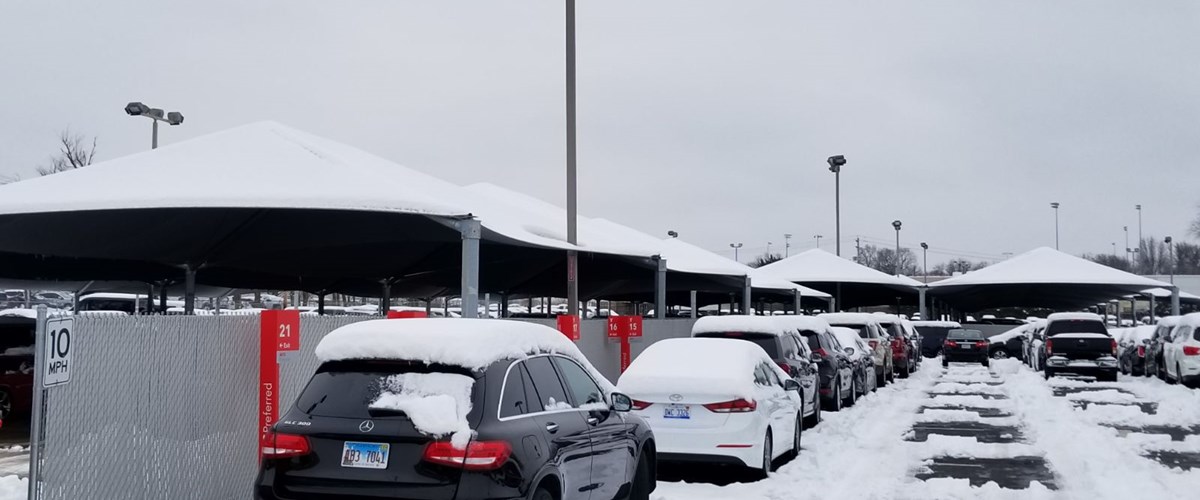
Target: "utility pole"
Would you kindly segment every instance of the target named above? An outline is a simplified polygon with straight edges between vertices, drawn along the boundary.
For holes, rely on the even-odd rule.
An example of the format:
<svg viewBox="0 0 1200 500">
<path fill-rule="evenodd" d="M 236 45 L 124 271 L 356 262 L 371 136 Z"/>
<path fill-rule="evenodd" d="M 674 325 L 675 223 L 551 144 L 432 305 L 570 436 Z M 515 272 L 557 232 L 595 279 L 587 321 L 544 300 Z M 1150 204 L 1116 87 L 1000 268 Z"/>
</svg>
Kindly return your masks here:
<svg viewBox="0 0 1200 500">
<path fill-rule="evenodd" d="M 814 235 L 814 239 L 816 240 L 816 248 L 820 248 L 820 241 L 823 237 L 824 236 L 817 234 L 819 235 Z"/>
<path fill-rule="evenodd" d="M 857 236 L 855 240 L 856 252 L 856 262 L 860 264 L 864 264 L 862 260 L 862 255 L 861 238 Z"/>
<path fill-rule="evenodd" d="M 572 246 L 577 245 L 577 170 L 576 105 L 575 0 L 566 0 L 565 12 L 566 46 L 566 60 L 565 64 L 566 74 L 566 138 L 567 170 L 566 174 L 567 206 L 567 240 Z M 567 252 L 567 283 L 568 315 L 579 316 L 578 279 L 577 281 L 578 252 L 573 248 Z"/>
</svg>

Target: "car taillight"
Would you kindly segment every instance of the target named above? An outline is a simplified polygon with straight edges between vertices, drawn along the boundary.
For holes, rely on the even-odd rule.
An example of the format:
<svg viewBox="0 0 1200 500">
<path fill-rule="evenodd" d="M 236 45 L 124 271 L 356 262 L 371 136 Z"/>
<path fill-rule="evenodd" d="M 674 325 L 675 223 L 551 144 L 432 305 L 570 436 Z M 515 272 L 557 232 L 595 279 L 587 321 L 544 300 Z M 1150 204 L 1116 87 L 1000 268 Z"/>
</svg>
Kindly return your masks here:
<svg viewBox="0 0 1200 500">
<path fill-rule="evenodd" d="M 1145 346 L 1138 346 L 1137 349 L 1137 353 L 1138 357 L 1145 357 Z"/>
<path fill-rule="evenodd" d="M 456 448 L 448 441 L 436 441 L 428 444 L 424 450 L 423 460 L 430 463 L 456 467 L 472 471 L 483 471 L 499 469 L 510 457 L 513 451 L 507 441 L 472 441 L 463 449 Z"/>
<path fill-rule="evenodd" d="M 777 362 L 778 366 L 786 373 L 790 376 L 792 376 L 793 372 L 791 368 L 786 362 L 780 361 L 781 362 Z"/>
<path fill-rule="evenodd" d="M 272 458 L 276 459 L 302 456 L 307 455 L 311 452 L 310 444 L 307 437 L 299 435 L 272 433 L 271 438 L 272 446 L 264 446 L 261 451 L 264 458 Z"/>
<path fill-rule="evenodd" d="M 1047 339 L 1045 343 L 1045 349 L 1048 354 L 1053 352 L 1052 351 L 1052 340 L 1048 339 Z"/>
<path fill-rule="evenodd" d="M 975 347 L 984 348 L 988 347 L 988 342 L 984 341 L 977 341 L 974 343 Z"/>
<path fill-rule="evenodd" d="M 1183 346 L 1183 354 L 1189 356 L 1193 356 L 1200 355 L 1200 347 L 1194 346 Z"/>
<path fill-rule="evenodd" d="M 823 348 L 819 348 L 814 351 L 814 353 L 822 357 L 828 357 L 829 355 L 827 351 Z"/>
<path fill-rule="evenodd" d="M 753 412 L 758 406 L 754 400 L 739 399 L 729 401 L 702 405 L 708 410 L 715 413 L 734 413 Z"/>
<path fill-rule="evenodd" d="M 1111 350 L 1112 354 L 1114 357 L 1118 355 L 1118 345 L 1117 341 L 1115 339 L 1111 340 Z"/>
<path fill-rule="evenodd" d="M 638 400 L 632 400 L 632 409 L 637 410 L 642 410 L 652 405 L 652 403 Z"/>
<path fill-rule="evenodd" d="M 868 342 L 871 348 L 873 349 L 877 348 L 878 344 L 878 341 L 876 340 L 871 340 Z"/>
<path fill-rule="evenodd" d="M 945 347 L 956 347 L 958 346 L 957 342 L 949 340 L 946 340 L 944 344 Z"/>
</svg>

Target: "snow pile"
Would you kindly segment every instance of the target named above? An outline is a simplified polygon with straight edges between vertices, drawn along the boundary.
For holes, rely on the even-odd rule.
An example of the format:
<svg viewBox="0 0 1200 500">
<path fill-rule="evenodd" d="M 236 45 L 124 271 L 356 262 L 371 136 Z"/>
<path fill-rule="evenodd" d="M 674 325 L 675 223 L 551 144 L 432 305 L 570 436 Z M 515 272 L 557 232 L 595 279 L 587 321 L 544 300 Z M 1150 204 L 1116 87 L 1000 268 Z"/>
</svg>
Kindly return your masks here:
<svg viewBox="0 0 1200 500">
<path fill-rule="evenodd" d="M 1032 323 L 1028 323 L 1017 327 L 1000 334 L 994 335 L 989 338 L 990 343 L 1005 343 L 1012 339 L 1022 335 L 1028 330 L 1036 326 Z"/>
<path fill-rule="evenodd" d="M 1133 403 L 1139 401 L 1135 395 L 1115 390 L 1099 390 L 1097 391 L 1086 391 L 1075 393 L 1067 394 L 1066 398 L 1072 401 L 1077 401 L 1095 403 Z"/>
<path fill-rule="evenodd" d="M 960 323 L 952 321 L 918 321 L 912 321 L 912 323 L 915 327 L 943 328 L 960 329 L 963 327 Z"/>
<path fill-rule="evenodd" d="M 315 355 L 322 362 L 352 359 L 392 359 L 458 366 L 473 370 L 479 370 L 503 359 L 521 359 L 536 353 L 556 353 L 573 358 L 586 368 L 608 393 L 612 391 L 611 383 L 596 371 L 575 345 L 561 333 L 549 327 L 532 323 L 502 320 L 473 319 L 415 318 L 399 320 L 376 320 L 354 323 L 337 329 L 325 336 L 315 349 Z"/>
<path fill-rule="evenodd" d="M 826 313 L 816 316 L 832 325 L 860 325 L 885 322 L 883 315 L 878 315 L 870 313 L 862 313 L 843 312 L 839 313 Z"/>
<path fill-rule="evenodd" d="M 730 315 L 728 316 L 706 316 L 698 319 L 692 329 L 692 336 L 707 333 L 725 333 L 734 332 L 767 334 L 779 336 L 785 334 L 785 327 L 773 317 L 765 316 Z"/>
<path fill-rule="evenodd" d="M 471 395 L 474 379 L 465 375 L 445 373 L 405 373 L 387 377 L 383 383 L 383 391 L 377 399 L 370 404 L 369 408 L 401 411 L 408 417 L 419 432 L 437 437 L 452 435 L 451 442 L 457 448 L 465 448 L 473 434 L 466 419 L 471 409 Z"/>
<path fill-rule="evenodd" d="M 927 407 L 962 407 L 985 408 L 1004 410 L 1010 410 L 1014 408 L 1012 401 L 1001 399 L 989 399 L 979 395 L 939 395 L 931 399 Z"/>
<path fill-rule="evenodd" d="M 659 341 L 651 345 L 637 357 L 619 379 L 618 386 L 620 391 L 633 397 L 667 391 L 682 393 L 692 396 L 735 397 L 753 399 L 757 393 L 754 378 L 755 367 L 764 362 L 775 367 L 782 379 L 787 378 L 786 374 L 773 363 L 762 348 L 756 344 L 742 340 L 718 338 L 677 338 Z"/>
<path fill-rule="evenodd" d="M 967 384 L 951 382 L 943 382 L 935 385 L 930 392 L 946 394 L 973 394 L 1004 395 L 1004 390 L 996 386 L 980 384 Z"/>
<path fill-rule="evenodd" d="M 1014 417 L 982 417 L 978 412 L 974 411 L 958 409 L 945 409 L 927 408 L 921 413 L 917 415 L 916 422 L 934 422 L 938 423 L 953 422 L 964 422 L 977 423 L 995 426 L 1016 426 L 1020 423 L 1018 419 Z"/>
<path fill-rule="evenodd" d="M 27 479 L 12 475 L 7 476 L 0 476 L 0 500 L 23 500 L 27 498 L 28 490 L 28 484 Z"/>
<path fill-rule="evenodd" d="M 931 434 L 925 442 L 908 443 L 921 456 L 928 458 L 943 457 L 966 458 L 981 458 L 990 459 L 1024 457 L 1041 457 L 1046 453 L 1033 445 L 1019 443 L 983 443 L 972 437 L 940 435 Z"/>
</svg>

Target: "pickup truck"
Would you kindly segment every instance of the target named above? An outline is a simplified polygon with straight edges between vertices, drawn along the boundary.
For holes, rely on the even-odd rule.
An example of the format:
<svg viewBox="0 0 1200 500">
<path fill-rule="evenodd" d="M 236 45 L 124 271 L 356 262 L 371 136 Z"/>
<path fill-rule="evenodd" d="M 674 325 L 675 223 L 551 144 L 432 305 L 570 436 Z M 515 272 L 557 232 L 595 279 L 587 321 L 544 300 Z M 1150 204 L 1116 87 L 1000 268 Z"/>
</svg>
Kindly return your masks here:
<svg viewBox="0 0 1200 500">
<path fill-rule="evenodd" d="M 1109 335 L 1102 319 L 1097 315 L 1086 313 L 1061 313 L 1048 316 L 1045 332 L 1045 375 L 1047 379 L 1057 374 L 1068 373 L 1080 375 L 1094 376 L 1098 381 L 1116 381 L 1119 367 L 1117 342 Z"/>
</svg>

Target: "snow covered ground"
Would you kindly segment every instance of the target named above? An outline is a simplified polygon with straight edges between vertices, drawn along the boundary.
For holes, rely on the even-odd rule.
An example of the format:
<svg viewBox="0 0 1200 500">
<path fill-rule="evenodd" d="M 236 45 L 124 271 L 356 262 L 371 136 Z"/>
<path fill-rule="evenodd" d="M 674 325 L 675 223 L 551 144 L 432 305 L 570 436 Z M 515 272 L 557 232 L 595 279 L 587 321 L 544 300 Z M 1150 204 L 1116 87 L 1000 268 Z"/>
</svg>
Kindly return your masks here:
<svg viewBox="0 0 1200 500">
<path fill-rule="evenodd" d="M 1057 378 L 1050 381 L 1015 360 L 994 361 L 990 369 L 977 365 L 953 364 L 947 369 L 927 359 L 919 373 L 859 400 L 857 405 L 838 413 L 824 413 L 824 422 L 804 433 L 802 456 L 781 466 L 770 478 L 756 482 L 727 484 L 705 468 L 679 481 L 660 481 L 655 500 L 872 498 L 879 499 L 1070 499 L 1191 498 L 1200 484 L 1200 392 L 1144 378 L 1122 378 L 1116 384 Z"/>
</svg>

